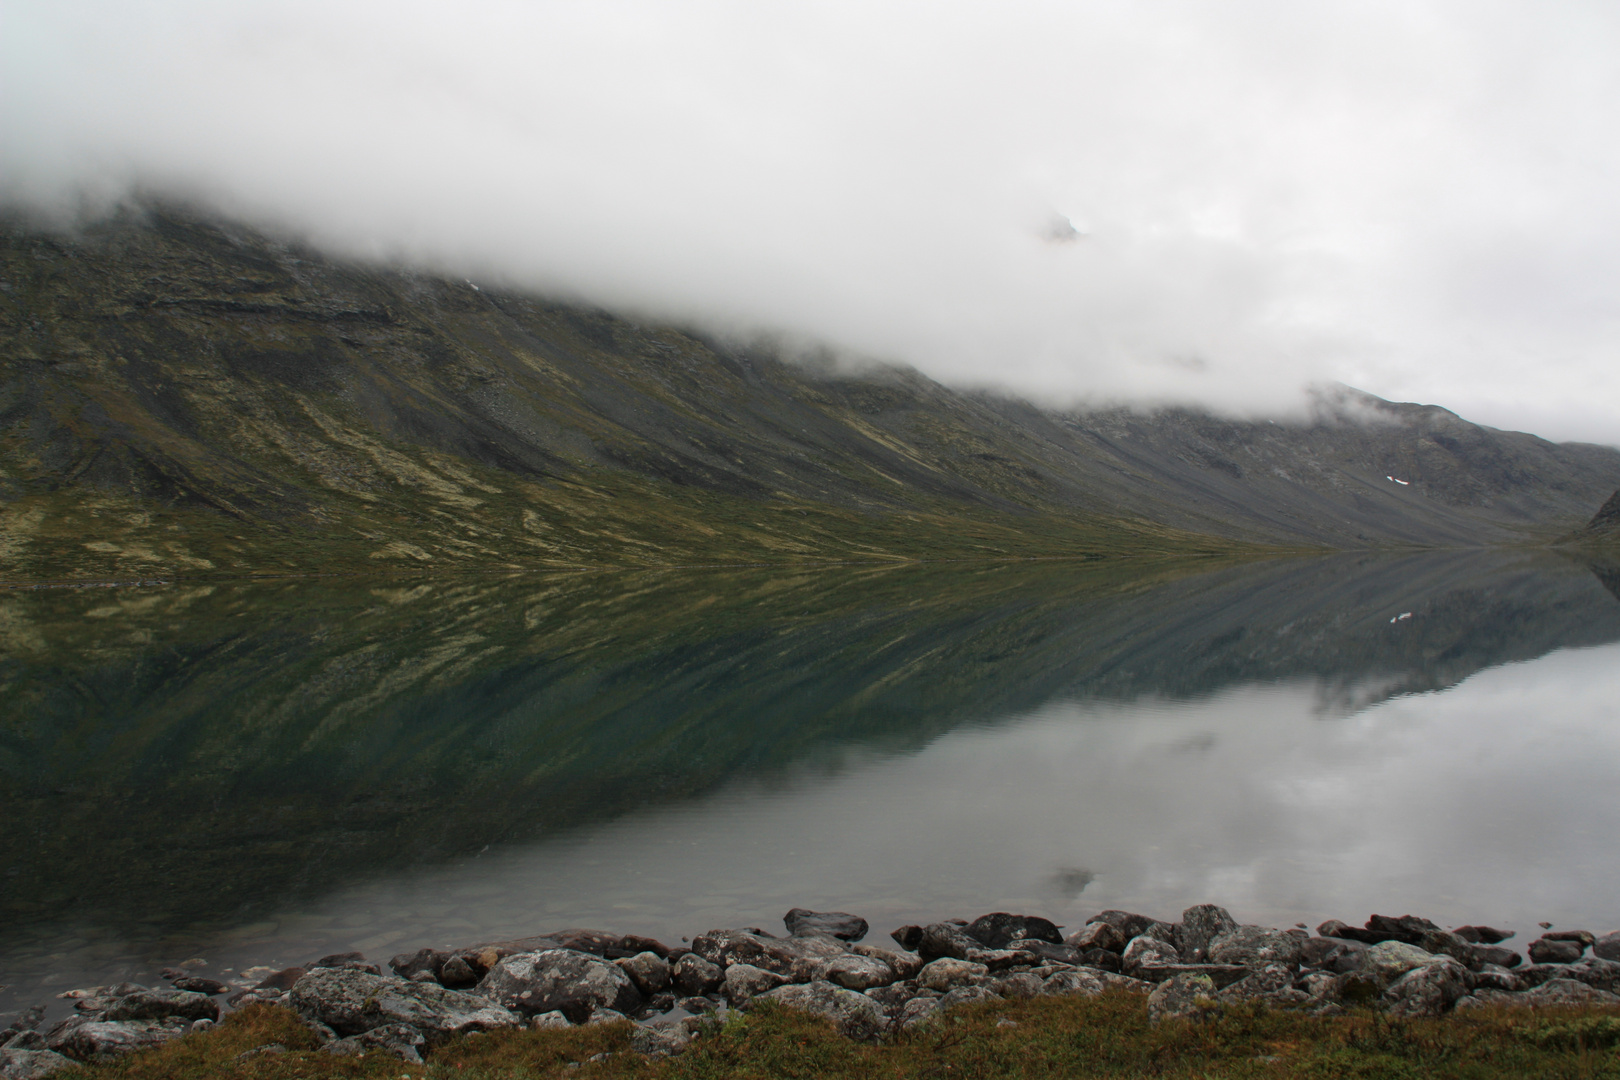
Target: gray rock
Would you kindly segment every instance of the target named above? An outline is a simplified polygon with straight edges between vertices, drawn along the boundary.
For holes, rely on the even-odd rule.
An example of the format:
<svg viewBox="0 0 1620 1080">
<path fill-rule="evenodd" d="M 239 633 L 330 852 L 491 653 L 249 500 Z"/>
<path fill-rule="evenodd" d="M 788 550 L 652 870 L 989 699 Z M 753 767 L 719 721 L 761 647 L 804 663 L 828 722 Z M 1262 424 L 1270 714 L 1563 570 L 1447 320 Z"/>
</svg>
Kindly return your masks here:
<svg viewBox="0 0 1620 1080">
<path fill-rule="evenodd" d="M 7 1049 L 26 1050 L 40 1050 L 47 1049 L 45 1037 L 40 1031 L 30 1029 L 18 1032 L 14 1032 L 6 1036 L 4 1043 L 0 1045 Z"/>
<path fill-rule="evenodd" d="M 709 997 L 699 996 L 692 996 L 677 999 L 675 1006 L 696 1017 L 715 1011 L 718 1007 L 718 1003 Z"/>
<path fill-rule="evenodd" d="M 981 916 L 966 928 L 966 933 L 983 946 L 992 949 L 1016 947 L 1026 940 L 1041 941 L 1059 945 L 1064 942 L 1058 927 L 1050 921 L 1041 917 L 997 912 Z"/>
<path fill-rule="evenodd" d="M 528 1026 L 533 1029 L 542 1030 L 560 1030 L 570 1028 L 574 1026 L 561 1011 L 554 1011 L 539 1014 L 533 1017 Z"/>
<path fill-rule="evenodd" d="M 1597 938 L 1592 948 L 1592 952 L 1595 957 L 1611 961 L 1620 962 L 1620 931 L 1612 931 Z"/>
<path fill-rule="evenodd" d="M 592 954 L 612 961 L 649 951 L 667 959 L 672 953 L 671 949 L 656 939 L 635 935 L 621 935 L 592 929 L 568 929 L 549 933 L 541 937 L 494 944 L 497 949 L 504 949 L 507 953 L 543 951 L 548 948 L 559 947 Z"/>
<path fill-rule="evenodd" d="M 1306 974 L 1300 977 L 1294 985 L 1305 993 L 1311 1000 L 1326 1000 L 1332 997 L 1337 980 L 1333 974 L 1318 971 Z"/>
<path fill-rule="evenodd" d="M 1419 947 L 1432 954 L 1448 956 L 1471 970 L 1476 970 L 1484 964 L 1485 958 L 1479 955 L 1479 947 L 1465 941 L 1459 936 L 1443 930 L 1423 931 L 1417 943 Z"/>
<path fill-rule="evenodd" d="M 1124 974 L 1140 978 L 1141 969 L 1179 964 L 1183 961 L 1175 947 L 1154 936 L 1144 934 L 1133 939 L 1125 948 L 1122 957 Z"/>
<path fill-rule="evenodd" d="M 1186 963 L 1206 963 L 1210 954 L 1210 942 L 1238 928 L 1238 923 L 1225 908 L 1209 904 L 1199 904 L 1181 913 L 1181 922 L 1176 930 L 1176 949 Z"/>
<path fill-rule="evenodd" d="M 1209 976 L 1201 974 L 1181 974 L 1160 984 L 1149 995 L 1147 1006 L 1149 1021 L 1155 1024 L 1171 1019 L 1201 1020 L 1218 1010 L 1213 980 Z"/>
<path fill-rule="evenodd" d="M 389 1053 L 409 1063 L 419 1064 L 424 1062 L 420 1052 L 427 1042 L 419 1030 L 409 1025 L 395 1023 L 382 1025 L 357 1034 L 329 1042 L 321 1048 L 323 1052 L 341 1056 L 349 1056 L 374 1051 Z"/>
<path fill-rule="evenodd" d="M 1471 994 L 1459 999 L 1453 1009 L 1476 1008 L 1497 1005 L 1516 1007 L 1529 1007 L 1526 993 L 1504 991 L 1487 987 L 1479 987 Z"/>
<path fill-rule="evenodd" d="M 1026 939 L 1017 945 L 1017 951 L 1030 954 L 1042 962 L 1054 962 L 1074 966 L 1080 965 L 1083 960 L 1082 951 L 1065 944 L 1055 944 L 1040 940 Z"/>
<path fill-rule="evenodd" d="M 1580 944 L 1583 950 L 1595 944 L 1596 936 L 1589 931 L 1581 930 L 1566 930 L 1564 931 L 1547 931 L 1542 936 L 1542 940 L 1571 942 Z"/>
<path fill-rule="evenodd" d="M 789 982 L 786 976 L 747 964 L 737 963 L 726 969 L 723 985 L 724 996 L 732 1007 L 738 1007 L 754 997 Z"/>
<path fill-rule="evenodd" d="M 1118 931 L 1125 942 L 1143 934 L 1155 923 L 1159 921 L 1147 916 L 1134 913 L 1111 909 L 1103 911 L 1089 919 L 1088 923 L 1100 922 L 1108 924 Z"/>
<path fill-rule="evenodd" d="M 1525 993 L 1523 997 L 1526 1004 L 1536 1007 L 1556 1007 L 1590 1005 L 1610 1005 L 1620 1003 L 1620 995 L 1602 990 L 1575 979 L 1560 978 L 1550 980 Z"/>
<path fill-rule="evenodd" d="M 1364 970 L 1370 971 L 1384 986 L 1392 983 L 1413 969 L 1443 960 L 1415 945 L 1392 940 L 1377 944 L 1366 950 Z"/>
<path fill-rule="evenodd" d="M 413 954 L 400 954 L 393 957 L 389 962 L 390 969 L 402 978 L 410 980 L 424 972 L 438 982 L 440 970 L 451 954 L 429 948 L 424 948 Z"/>
<path fill-rule="evenodd" d="M 382 977 L 352 968 L 323 968 L 310 971 L 295 985 L 289 996 L 292 1006 L 307 1023 L 326 1025 L 339 1037 L 353 1036 L 388 1024 L 404 1024 L 420 1031 L 430 1046 L 462 1033 L 517 1026 L 520 1017 L 482 997 L 429 984 Z"/>
<path fill-rule="evenodd" d="M 1094 949 L 1098 949 L 1117 953 L 1122 952 L 1129 940 L 1114 926 L 1106 922 L 1092 922 L 1066 938 L 1064 944 L 1068 945 L 1083 954 Z"/>
<path fill-rule="evenodd" d="M 942 957 L 926 964 L 918 973 L 917 982 L 924 987 L 942 993 L 980 980 L 988 976 L 989 968 L 983 964 L 947 957 Z"/>
<path fill-rule="evenodd" d="M 1047 978 L 1042 985 L 1041 994 L 1051 996 L 1073 996 L 1096 997 L 1104 993 L 1107 986 L 1097 972 L 1082 968 L 1069 971 L 1058 971 Z"/>
<path fill-rule="evenodd" d="M 897 979 L 905 980 L 914 978 L 925 962 L 913 953 L 904 952 L 863 944 L 857 944 L 852 947 L 852 952 L 857 955 L 881 961 L 889 966 L 895 973 Z"/>
<path fill-rule="evenodd" d="M 1536 964 L 1546 964 L 1551 963 L 1566 964 L 1573 963 L 1581 958 L 1586 948 L 1585 943 L 1578 941 L 1550 940 L 1545 937 L 1530 943 L 1527 950 L 1530 960 Z"/>
<path fill-rule="evenodd" d="M 110 1021 L 75 1018 L 53 1030 L 46 1040 L 48 1050 L 82 1061 L 91 1061 L 119 1056 L 160 1045 L 186 1035 L 188 1023 L 182 1020 L 159 1021 L 155 1020 Z"/>
<path fill-rule="evenodd" d="M 1390 985 L 1381 995 L 1391 1015 L 1435 1017 L 1450 1010 L 1457 1000 L 1470 992 L 1472 981 L 1467 968 L 1449 957 L 1441 957 L 1430 963 L 1411 969 Z"/>
<path fill-rule="evenodd" d="M 1249 970 L 1248 974 L 1218 992 L 1217 999 L 1224 1002 L 1263 1001 L 1294 1003 L 1299 1000 L 1282 992 L 1292 990 L 1294 979 L 1293 970 L 1286 964 L 1271 963 L 1261 965 Z"/>
<path fill-rule="evenodd" d="M 951 923 L 940 922 L 928 924 L 922 928 L 916 952 L 926 961 L 944 957 L 964 960 L 986 950 L 982 944 L 967 934 L 963 928 Z"/>
<path fill-rule="evenodd" d="M 795 962 L 826 960 L 849 953 L 848 947 L 835 939 L 822 936 L 778 938 L 751 930 L 716 930 L 700 936 L 692 941 L 693 952 L 712 963 L 722 967 L 737 963 L 744 963 L 791 977 Z"/>
<path fill-rule="evenodd" d="M 863 992 L 873 988 L 888 985 L 896 981 L 897 973 L 886 961 L 867 956 L 851 954 L 831 960 L 826 964 L 821 974 L 822 978 L 844 988 Z"/>
<path fill-rule="evenodd" d="M 845 1036 L 862 1041 L 878 1039 L 887 1026 L 887 1017 L 877 1002 L 863 994 L 824 982 L 814 982 L 809 984 L 792 984 L 779 987 L 753 999 L 754 1003 L 769 1002 L 827 1018 Z"/>
<path fill-rule="evenodd" d="M 1610 961 L 1595 957 L 1589 957 L 1566 966 L 1560 971 L 1558 977 L 1572 978 L 1605 991 L 1620 992 L 1620 962 Z"/>
<path fill-rule="evenodd" d="M 447 957 L 440 968 L 438 979 L 444 986 L 452 988 L 466 988 L 475 985 L 480 977 L 479 973 L 467 959 L 459 954 Z"/>
<path fill-rule="evenodd" d="M 813 935 L 825 936 L 851 942 L 858 941 L 865 937 L 869 930 L 869 923 L 863 918 L 840 912 L 816 912 L 801 908 L 793 908 L 784 917 L 784 923 L 790 935 L 795 937 Z"/>
<path fill-rule="evenodd" d="M 631 1048 L 634 1052 L 650 1058 L 663 1058 L 681 1053 L 690 1043 L 692 1035 L 685 1027 L 678 1023 L 662 1021 L 638 1026 L 632 1035 Z"/>
<path fill-rule="evenodd" d="M 671 984 L 671 968 L 666 960 L 651 952 L 645 952 L 614 961 L 629 977 L 643 995 L 649 997 L 667 990 Z"/>
<path fill-rule="evenodd" d="M 1343 974 L 1362 970 L 1367 964 L 1367 952 L 1369 948 L 1365 943 L 1348 939 L 1341 939 L 1321 960 L 1320 965 L 1323 970 Z"/>
<path fill-rule="evenodd" d="M 208 994 L 178 990 L 141 990 L 115 999 L 105 1011 L 103 1018 L 112 1021 L 137 1020 L 156 1020 L 179 1018 L 191 1021 L 201 1019 L 218 1020 L 220 1013 L 219 1006 Z"/>
<path fill-rule="evenodd" d="M 1254 965 L 1277 963 L 1298 966 L 1304 941 L 1298 936 L 1262 926 L 1244 925 L 1216 936 L 1211 940 L 1208 951 L 1209 960 L 1216 963 Z"/>
<path fill-rule="evenodd" d="M 8 1047 L 0 1050 L 0 1077 L 4 1080 L 40 1080 L 66 1070 L 80 1068 L 76 1062 L 60 1054 L 47 1050 L 15 1049 Z"/>
<path fill-rule="evenodd" d="M 723 981 L 724 971 L 720 965 L 713 963 L 694 953 L 689 953 L 679 958 L 672 967 L 672 981 L 677 990 L 688 996 L 699 996 L 715 992 Z"/>
<path fill-rule="evenodd" d="M 173 988 L 177 990 L 201 993 L 208 995 L 220 995 L 229 992 L 231 988 L 228 984 L 216 980 L 192 976 L 184 976 L 171 981 Z"/>
<path fill-rule="evenodd" d="M 935 997 L 918 997 L 910 1000 L 901 1008 L 895 1021 L 896 1026 L 904 1030 L 911 1030 L 927 1024 L 937 1019 L 941 1011 L 940 999 Z"/>
<path fill-rule="evenodd" d="M 625 1014 L 637 1010 L 642 998 L 628 975 L 612 962 L 596 955 L 565 949 L 550 949 L 536 952 L 514 954 L 499 961 L 479 983 L 476 991 L 499 1005 L 529 1014 L 559 1010 L 576 1023 L 583 1022 L 594 1008 L 610 1008 Z"/>
<path fill-rule="evenodd" d="M 1473 981 L 1475 992 L 1484 989 L 1489 989 L 1506 992 L 1516 992 L 1524 989 L 1524 984 L 1518 976 L 1504 967 L 1487 964 L 1474 974 Z"/>
<path fill-rule="evenodd" d="M 584 1026 L 600 1025 L 621 1022 L 629 1022 L 629 1017 L 620 1011 L 600 1006 L 594 1006 L 583 1022 Z"/>
<path fill-rule="evenodd" d="M 1030 972 L 1016 972 L 994 977 L 982 984 L 998 996 L 1007 999 L 1028 999 L 1040 995 L 1044 988 L 1044 979 Z"/>
</svg>

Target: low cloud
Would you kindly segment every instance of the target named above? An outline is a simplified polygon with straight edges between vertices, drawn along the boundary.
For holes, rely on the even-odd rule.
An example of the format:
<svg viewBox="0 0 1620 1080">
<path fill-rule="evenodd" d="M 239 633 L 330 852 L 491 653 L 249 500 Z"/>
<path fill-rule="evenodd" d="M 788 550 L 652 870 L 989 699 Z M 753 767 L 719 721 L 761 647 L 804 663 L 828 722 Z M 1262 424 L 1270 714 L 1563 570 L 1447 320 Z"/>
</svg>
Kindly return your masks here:
<svg viewBox="0 0 1620 1080">
<path fill-rule="evenodd" d="M 952 383 L 1002 386 L 1053 403 L 1190 401 L 1243 413 L 1298 409 L 1304 385 L 1335 378 L 1387 396 L 1440 402 L 1479 421 L 1620 443 L 1620 184 L 1612 102 L 1620 99 L 1620 13 L 1608 5 L 1459 2 L 1287 4 L 1273 0 L 924 5 L 889 1 L 776 6 L 710 0 L 441 4 L 355 0 L 93 2 L 0 0 L 0 188 L 7 199 L 67 215 L 143 190 L 184 197 L 306 236 L 338 254 L 418 264 L 737 333 L 770 332 L 908 364 Z"/>
</svg>

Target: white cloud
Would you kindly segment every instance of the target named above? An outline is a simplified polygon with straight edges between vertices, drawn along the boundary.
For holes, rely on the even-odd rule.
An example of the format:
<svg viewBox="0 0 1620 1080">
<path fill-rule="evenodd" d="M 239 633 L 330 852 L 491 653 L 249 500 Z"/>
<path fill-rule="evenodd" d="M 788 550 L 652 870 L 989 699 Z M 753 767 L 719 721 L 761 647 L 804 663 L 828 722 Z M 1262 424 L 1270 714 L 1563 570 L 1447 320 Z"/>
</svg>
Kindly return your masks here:
<svg viewBox="0 0 1620 1080">
<path fill-rule="evenodd" d="M 718 327 L 775 329 L 910 363 L 951 382 L 995 382 L 1050 399 L 1197 400 L 1228 408 L 1287 408 L 1304 382 L 1337 377 L 1385 395 L 1440 402 L 1486 422 L 1620 443 L 1620 191 L 1614 100 L 1620 100 L 1620 12 L 1608 5 L 1449 2 L 1285 4 L 1277 0 L 922 5 L 885 0 L 766 6 L 711 0 L 440 4 L 345 0 L 279 2 L 0 0 L 0 183 L 9 197 L 69 206 L 85 191 L 113 196 L 133 185 L 203 197 L 231 211 L 305 231 L 338 252 L 412 260 Z M 1086 234 L 1071 244 L 1041 239 L 1056 213 Z"/>
</svg>

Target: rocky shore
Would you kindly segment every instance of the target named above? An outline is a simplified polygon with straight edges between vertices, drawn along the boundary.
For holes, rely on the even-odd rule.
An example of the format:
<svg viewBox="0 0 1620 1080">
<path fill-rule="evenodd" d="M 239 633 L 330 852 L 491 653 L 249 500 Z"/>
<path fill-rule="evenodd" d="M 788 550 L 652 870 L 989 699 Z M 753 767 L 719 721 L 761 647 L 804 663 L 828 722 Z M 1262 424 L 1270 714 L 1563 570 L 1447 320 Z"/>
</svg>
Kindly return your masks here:
<svg viewBox="0 0 1620 1080">
<path fill-rule="evenodd" d="M 784 919 L 785 937 L 757 927 L 709 931 L 676 948 L 650 938 L 583 930 L 394 956 L 385 968 L 356 953 L 339 954 L 232 985 L 181 968 L 165 970 L 166 989 L 128 984 L 68 992 L 75 1014 L 45 1029 L 43 1005 L 11 1018 L 0 1032 L 0 1078 L 27 1080 L 164 1043 L 214 1024 L 225 1010 L 259 1002 L 290 1007 L 333 1054 L 385 1052 L 414 1063 L 452 1037 L 522 1026 L 544 1028 L 623 1021 L 635 1024 L 633 1049 L 648 1056 L 675 1054 L 702 1034 L 709 1015 L 766 1002 L 823 1016 L 850 1038 L 870 1041 L 937 1022 L 954 1006 L 993 999 L 1122 992 L 1140 995 L 1150 1020 L 1212 1020 L 1233 1005 L 1294 1009 L 1329 1017 L 1360 1006 L 1403 1016 L 1431 1016 L 1490 1005 L 1548 1006 L 1620 1004 L 1620 932 L 1548 931 L 1528 943 L 1525 957 L 1502 943 L 1517 935 L 1483 925 L 1443 929 L 1421 916 L 1372 916 L 1360 927 L 1329 919 L 1315 932 L 1238 924 L 1225 909 L 1208 904 L 1188 908 L 1175 923 L 1119 910 L 1102 911 L 1072 934 L 1042 917 L 999 913 L 895 929 L 892 947 L 867 944 L 868 922 L 854 915 L 793 909 Z M 281 1052 L 271 1044 L 252 1053 Z"/>
</svg>

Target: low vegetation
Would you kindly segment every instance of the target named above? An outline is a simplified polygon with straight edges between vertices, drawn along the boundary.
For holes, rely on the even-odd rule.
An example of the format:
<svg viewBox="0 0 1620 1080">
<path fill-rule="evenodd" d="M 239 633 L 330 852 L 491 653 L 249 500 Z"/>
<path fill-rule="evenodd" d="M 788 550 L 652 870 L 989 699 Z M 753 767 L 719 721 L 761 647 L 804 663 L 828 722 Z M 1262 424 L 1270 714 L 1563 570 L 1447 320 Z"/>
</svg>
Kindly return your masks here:
<svg viewBox="0 0 1620 1080">
<path fill-rule="evenodd" d="M 206 1077 L 281 1080 L 296 1078 L 451 1078 L 634 1077 L 698 1080 L 762 1078 L 978 1078 L 1187 1077 L 1421 1078 L 1438 1080 L 1491 1077 L 1580 1078 L 1620 1077 L 1620 1010 L 1597 1008 L 1561 1010 L 1479 1009 L 1434 1020 L 1399 1019 L 1368 1012 L 1330 1019 L 1257 1008 L 1228 1010 L 1216 1021 L 1148 1023 L 1140 996 L 1114 992 L 1099 998 L 1054 998 L 988 1003 L 959 1010 L 944 1024 L 873 1046 L 850 1042 L 819 1019 L 769 1007 L 716 1024 L 682 1056 L 653 1061 L 628 1052 L 629 1023 L 549 1031 L 499 1032 L 456 1040 L 432 1052 L 426 1065 L 408 1064 L 384 1053 L 342 1058 L 314 1050 L 315 1040 L 288 1009 L 248 1006 L 208 1032 L 83 1072 L 83 1080 L 181 1080 Z M 285 1048 L 278 1052 L 253 1052 L 269 1044 Z"/>
</svg>

